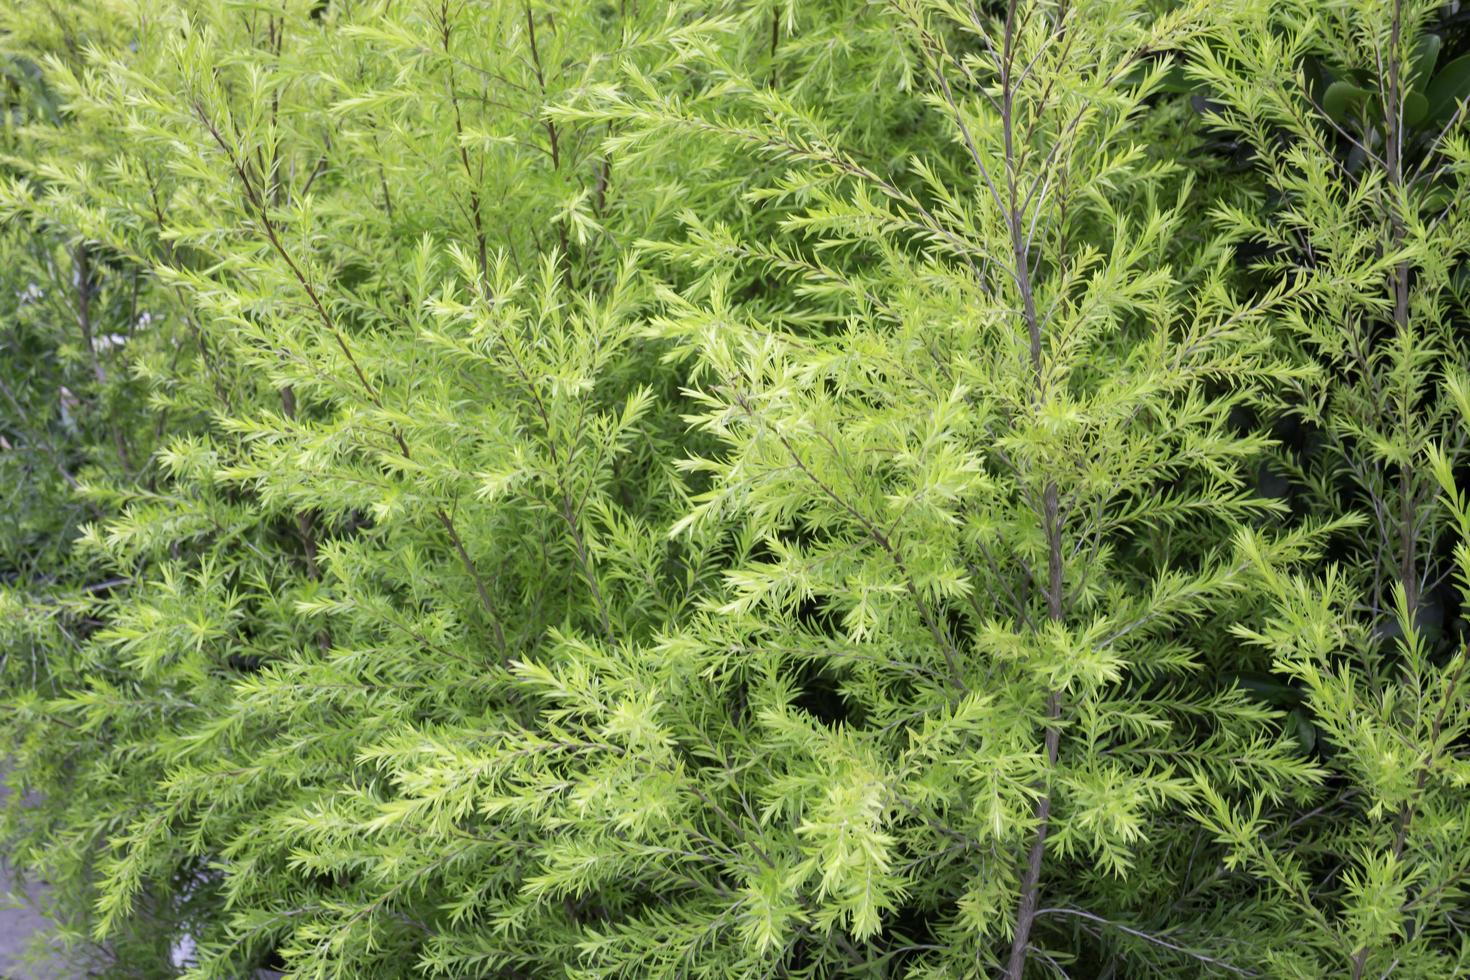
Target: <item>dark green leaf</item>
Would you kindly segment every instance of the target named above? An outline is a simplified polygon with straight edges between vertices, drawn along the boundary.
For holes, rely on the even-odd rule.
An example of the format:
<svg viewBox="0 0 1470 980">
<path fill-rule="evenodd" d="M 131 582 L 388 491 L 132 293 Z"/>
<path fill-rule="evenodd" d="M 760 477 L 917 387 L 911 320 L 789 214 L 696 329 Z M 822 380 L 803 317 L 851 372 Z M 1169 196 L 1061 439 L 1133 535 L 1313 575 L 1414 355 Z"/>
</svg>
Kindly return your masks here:
<svg viewBox="0 0 1470 980">
<path fill-rule="evenodd" d="M 1409 126 L 1417 126 L 1427 118 L 1428 110 L 1428 102 L 1425 96 L 1417 92 L 1410 92 L 1405 98 L 1403 105 L 1403 122 Z"/>
<path fill-rule="evenodd" d="M 1412 57 L 1412 67 L 1409 80 L 1409 87 L 1413 90 L 1423 90 L 1432 76 L 1443 41 L 1439 35 L 1430 33 L 1422 37 L 1415 47 Z"/>
<path fill-rule="evenodd" d="M 1347 81 L 1336 81 L 1326 89 L 1322 102 L 1322 109 L 1330 118 L 1339 123 L 1345 122 L 1351 110 L 1362 102 L 1369 94 L 1367 90 Z"/>
<path fill-rule="evenodd" d="M 1450 62 L 1436 75 L 1426 90 L 1427 104 L 1427 119 L 1437 123 L 1444 123 L 1453 115 L 1459 102 L 1470 96 L 1470 55 L 1465 55 Z"/>
</svg>

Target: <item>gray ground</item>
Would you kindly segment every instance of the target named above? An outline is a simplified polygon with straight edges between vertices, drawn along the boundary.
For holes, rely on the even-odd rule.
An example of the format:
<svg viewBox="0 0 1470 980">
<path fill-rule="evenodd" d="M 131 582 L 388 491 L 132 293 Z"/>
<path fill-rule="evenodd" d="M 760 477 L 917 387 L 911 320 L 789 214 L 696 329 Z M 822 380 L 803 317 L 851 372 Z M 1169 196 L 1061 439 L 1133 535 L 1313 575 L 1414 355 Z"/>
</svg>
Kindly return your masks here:
<svg viewBox="0 0 1470 980">
<path fill-rule="evenodd" d="M 22 966 L 21 959 L 33 937 L 46 931 L 50 923 L 34 909 L 33 903 L 45 897 L 45 883 L 27 882 L 25 889 L 16 888 L 14 879 L 7 865 L 0 857 L 0 980 L 74 980 L 75 975 L 62 966 Z M 13 907 L 4 899 L 13 889 L 19 897 L 29 898 L 31 903 Z M 254 980 L 279 980 L 282 975 L 274 971 L 262 970 L 256 973 Z M 8 802 L 9 792 L 3 781 L 4 771 L 0 768 L 0 808 Z"/>
<path fill-rule="evenodd" d="M 21 908 L 0 907 L 0 978 L 7 980 L 49 980 L 60 975 L 50 971 L 38 972 L 32 968 L 22 969 L 19 960 L 33 935 L 47 928 L 47 921 L 32 908 L 28 906 Z M 10 891 L 13 881 L 7 868 L 0 864 L 0 895 Z M 43 886 L 31 884 L 26 891 L 33 901 L 41 896 Z"/>
<path fill-rule="evenodd" d="M 44 885 L 28 881 L 25 890 L 14 888 L 14 879 L 8 866 L 0 858 L 0 977 L 4 980 L 59 980 L 61 975 L 54 971 L 39 971 L 33 968 L 22 968 L 19 961 L 32 937 L 47 928 L 47 921 L 30 905 L 12 909 L 4 898 L 14 889 L 19 897 L 26 896 L 33 902 L 44 896 Z M 0 780 L 0 808 L 8 803 L 9 790 Z"/>
</svg>

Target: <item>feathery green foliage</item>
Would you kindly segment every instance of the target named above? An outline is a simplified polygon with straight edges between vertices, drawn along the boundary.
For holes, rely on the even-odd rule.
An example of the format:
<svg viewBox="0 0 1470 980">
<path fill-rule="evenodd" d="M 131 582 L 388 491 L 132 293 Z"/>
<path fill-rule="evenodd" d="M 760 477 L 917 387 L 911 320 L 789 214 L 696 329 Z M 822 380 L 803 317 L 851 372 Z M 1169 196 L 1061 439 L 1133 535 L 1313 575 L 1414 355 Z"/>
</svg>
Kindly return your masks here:
<svg viewBox="0 0 1470 980">
<path fill-rule="evenodd" d="M 0 527 L 0 742 L 14 790 L 0 837 L 15 864 L 54 883 L 53 910 L 78 969 L 96 976 L 234 978 L 268 966 L 301 977 L 1444 977 L 1470 973 L 1462 880 L 1470 866 L 1464 607 L 1470 600 L 1470 503 L 1466 503 L 1470 21 L 1455 4 L 1370 0 L 1335 5 L 1202 0 L 618 2 L 20 0 L 0 14 L 5 122 L 0 131 L 0 474 L 16 500 Z"/>
</svg>

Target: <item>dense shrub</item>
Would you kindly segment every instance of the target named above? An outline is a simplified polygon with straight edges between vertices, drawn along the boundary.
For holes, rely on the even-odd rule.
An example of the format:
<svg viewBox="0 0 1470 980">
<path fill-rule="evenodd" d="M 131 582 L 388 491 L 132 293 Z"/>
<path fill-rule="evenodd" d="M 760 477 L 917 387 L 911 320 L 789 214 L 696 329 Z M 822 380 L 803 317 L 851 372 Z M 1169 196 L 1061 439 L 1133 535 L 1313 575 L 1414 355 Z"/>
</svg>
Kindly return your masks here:
<svg viewBox="0 0 1470 980">
<path fill-rule="evenodd" d="M 4 123 L 0 133 L 0 468 L 11 503 L 0 526 L 0 743 L 13 792 L 0 837 L 15 865 L 53 883 L 54 912 L 79 974 L 235 978 L 267 965 L 303 977 L 1470 976 L 1470 694 L 1462 607 L 1470 599 L 1469 370 L 1470 18 L 1456 3 L 1154 0 L 473 3 L 462 0 L 17 0 L 0 12 Z"/>
</svg>

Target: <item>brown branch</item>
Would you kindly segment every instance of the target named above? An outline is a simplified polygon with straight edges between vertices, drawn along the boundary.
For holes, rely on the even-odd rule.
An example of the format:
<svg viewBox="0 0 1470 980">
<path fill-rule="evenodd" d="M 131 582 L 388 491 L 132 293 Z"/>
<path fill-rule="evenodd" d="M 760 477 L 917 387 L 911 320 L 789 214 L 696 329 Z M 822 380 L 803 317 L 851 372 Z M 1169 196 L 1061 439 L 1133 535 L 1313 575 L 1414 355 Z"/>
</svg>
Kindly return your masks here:
<svg viewBox="0 0 1470 980">
<path fill-rule="evenodd" d="M 568 453 L 565 462 L 556 447 L 550 413 L 532 377 L 510 343 L 504 345 L 515 372 L 528 395 L 539 419 L 552 464 L 557 474 L 556 485 L 561 498 L 558 514 L 567 526 L 572 537 L 575 556 L 582 574 L 588 585 L 598 610 L 600 623 L 604 637 L 611 643 L 614 639 L 609 612 L 579 524 L 581 505 L 574 506 L 566 472 L 574 449 Z"/>
<path fill-rule="evenodd" d="M 1254 976 L 1258 975 L 1225 961 L 1168 941 L 1157 935 L 1148 933 L 1079 909 L 1057 907 L 1039 910 L 1038 915 L 1066 916 L 1080 918 L 1106 928 L 1112 928 L 1143 941 L 1190 957 L 1198 961 L 1240 976 Z"/>
<path fill-rule="evenodd" d="M 469 207 L 475 235 L 480 279 L 479 287 L 483 296 L 489 287 L 488 253 L 487 240 L 483 223 L 479 181 L 471 166 L 465 142 L 460 102 L 457 91 L 451 47 L 452 29 L 450 23 L 447 0 L 442 1 L 440 11 L 441 44 L 449 63 L 447 84 L 453 115 L 454 130 L 459 161 L 469 183 Z M 387 191 L 384 184 L 385 198 Z"/>
<path fill-rule="evenodd" d="M 1006 14 L 1000 72 L 1001 90 L 1001 125 L 1006 172 L 1006 205 L 1003 210 L 1009 232 L 1015 280 L 1021 296 L 1033 378 L 1032 405 L 1038 409 L 1047 396 L 1041 320 L 1037 311 L 1029 252 L 1032 244 L 1025 230 L 1025 209 L 1040 206 L 1029 194 L 1023 201 L 1018 188 L 1015 105 L 1018 80 L 1013 77 L 1017 34 L 1017 0 L 1009 0 Z M 1046 771 L 1034 809 L 1035 830 L 1021 877 L 1007 976 L 1012 980 L 1022 980 L 1040 897 L 1040 878 L 1050 826 L 1052 802 L 1050 776 L 1058 761 L 1063 692 L 1054 688 L 1047 692 L 1043 744 Z M 1050 477 L 1043 490 L 1041 515 L 1048 546 L 1046 598 L 1048 620 L 1054 623 L 1062 620 L 1064 607 L 1062 524 L 1057 481 Z"/>
<path fill-rule="evenodd" d="M 547 87 L 539 52 L 534 17 L 529 2 L 524 7 L 533 70 L 543 98 L 547 95 Z M 542 120 L 548 136 L 550 154 L 554 171 L 560 169 L 559 133 L 554 121 L 548 118 Z"/>
<path fill-rule="evenodd" d="M 528 0 L 524 7 L 532 65 L 543 102 L 547 99 L 548 91 L 537 40 L 535 19 Z M 542 121 L 547 134 L 552 171 L 561 171 L 561 160 L 559 132 L 555 122 L 548 117 Z M 557 229 L 560 263 L 567 282 L 571 282 L 571 269 L 566 221 L 557 221 Z"/>
<path fill-rule="evenodd" d="M 273 249 L 287 266 L 296 282 L 307 296 L 314 310 L 343 353 L 372 405 L 380 410 L 384 407 L 380 394 L 368 379 L 342 333 L 328 312 L 322 299 L 280 238 L 276 224 L 250 176 L 202 105 L 196 101 L 194 105 L 195 112 L 225 156 L 241 182 L 248 202 L 253 209 Z M 503 660 L 508 651 L 501 621 L 486 584 L 472 558 L 468 553 L 450 515 L 439 506 L 435 511 L 435 517 L 448 533 L 455 551 L 474 583 L 481 603 L 492 624 Z M 401 431 L 395 424 L 391 429 L 391 436 L 405 460 L 412 460 L 411 451 Z"/>
<path fill-rule="evenodd" d="M 58 450 L 47 435 L 42 432 L 35 435 L 34 442 L 52 462 L 64 482 L 74 491 L 79 489 L 78 482 L 65 466 Z M 0 392 L 16 413 L 17 422 L 26 417 L 27 413 L 21 406 L 13 391 L 3 378 L 0 378 Z M 91 501 L 83 501 L 96 517 L 101 518 L 102 514 Z"/>
<path fill-rule="evenodd" d="M 1404 94 L 1401 53 L 1403 24 L 1402 0 L 1393 0 L 1387 63 L 1387 89 L 1379 85 L 1385 113 L 1385 156 L 1383 161 L 1387 186 L 1391 249 L 1400 250 L 1406 236 L 1403 208 L 1407 191 L 1402 165 L 1403 129 L 1402 113 Z M 1418 500 L 1410 467 L 1401 461 L 1398 474 L 1399 536 L 1398 573 L 1404 592 L 1404 603 L 1409 620 L 1405 629 L 1412 629 L 1419 612 L 1420 582 L 1417 569 L 1418 543 L 1416 531 Z M 1401 856 L 1431 768 L 1439 753 L 1439 731 L 1465 665 L 1462 657 L 1431 728 L 1430 745 L 1416 777 L 1415 792 L 1400 810 L 1392 853 L 1396 861 Z M 1409 261 L 1401 258 L 1391 271 L 1389 285 L 1393 300 L 1393 322 L 1400 334 L 1409 330 Z M 1364 945 L 1351 958 L 1353 980 L 1360 980 L 1372 949 Z M 1404 427 L 1409 428 L 1413 408 L 1407 398 L 1399 397 Z"/>
<path fill-rule="evenodd" d="M 125 474 L 130 477 L 134 474 L 124 432 L 106 412 L 105 397 L 108 376 L 96 347 L 91 311 L 95 285 L 90 259 L 90 251 L 86 242 L 81 242 L 73 253 L 76 299 L 75 314 L 97 388 L 96 393 L 90 400 L 93 409 L 98 413 L 112 438 L 117 456 Z"/>
<path fill-rule="evenodd" d="M 918 588 L 902 556 L 887 534 L 871 519 L 842 498 L 824 481 L 811 470 L 784 434 L 768 424 L 756 413 L 742 392 L 734 393 L 734 401 L 757 426 L 769 429 L 785 449 L 796 468 L 828 498 L 856 521 L 885 554 L 899 572 L 905 590 L 914 602 L 926 627 L 945 658 L 951 684 L 963 692 L 969 692 L 959 665 L 958 651 L 951 640 L 940 627 L 934 613 Z"/>
</svg>

